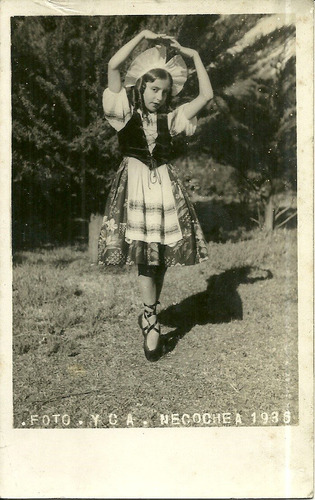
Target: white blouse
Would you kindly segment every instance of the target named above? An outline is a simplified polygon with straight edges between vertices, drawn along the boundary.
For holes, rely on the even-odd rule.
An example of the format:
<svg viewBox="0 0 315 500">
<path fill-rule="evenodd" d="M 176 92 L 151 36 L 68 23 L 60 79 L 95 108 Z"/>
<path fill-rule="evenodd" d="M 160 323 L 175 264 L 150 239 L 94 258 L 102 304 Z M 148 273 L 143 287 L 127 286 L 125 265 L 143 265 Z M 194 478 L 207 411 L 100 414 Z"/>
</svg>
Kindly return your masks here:
<svg viewBox="0 0 315 500">
<path fill-rule="evenodd" d="M 114 93 L 108 87 L 103 94 L 103 106 L 106 118 L 110 124 L 116 131 L 120 131 L 127 124 L 131 117 L 133 110 L 129 102 L 125 88 L 123 86 L 119 93 Z M 195 117 L 189 120 L 185 117 L 184 109 L 187 103 L 180 106 L 168 114 L 168 125 L 171 136 L 175 136 L 183 132 L 188 136 L 194 135 L 197 124 L 197 118 Z M 148 120 L 143 120 L 143 126 L 147 136 L 153 135 L 157 136 L 157 113 L 148 113 Z"/>
</svg>

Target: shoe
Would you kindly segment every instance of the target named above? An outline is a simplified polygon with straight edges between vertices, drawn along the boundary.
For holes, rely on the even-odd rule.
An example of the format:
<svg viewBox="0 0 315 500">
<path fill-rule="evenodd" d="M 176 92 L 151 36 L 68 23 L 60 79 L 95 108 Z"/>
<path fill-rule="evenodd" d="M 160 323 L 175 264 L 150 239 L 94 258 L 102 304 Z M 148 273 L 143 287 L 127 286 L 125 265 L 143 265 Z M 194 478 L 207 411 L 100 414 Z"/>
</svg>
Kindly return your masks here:
<svg viewBox="0 0 315 500">
<path fill-rule="evenodd" d="M 158 300 L 155 304 L 151 305 L 144 304 L 145 308 L 144 313 L 139 318 L 139 323 L 143 333 L 144 337 L 144 342 L 143 346 L 146 359 L 149 361 L 156 361 L 160 358 L 161 354 L 161 347 L 160 325 L 158 324 L 156 312 L 156 307 L 159 303 Z M 156 347 L 153 349 L 148 348 L 147 339 L 151 331 L 154 331 L 158 333 L 158 339 Z M 149 318 L 152 316 L 156 316 L 154 323 L 150 323 Z M 147 324 L 143 326 L 143 322 L 146 322 Z"/>
</svg>

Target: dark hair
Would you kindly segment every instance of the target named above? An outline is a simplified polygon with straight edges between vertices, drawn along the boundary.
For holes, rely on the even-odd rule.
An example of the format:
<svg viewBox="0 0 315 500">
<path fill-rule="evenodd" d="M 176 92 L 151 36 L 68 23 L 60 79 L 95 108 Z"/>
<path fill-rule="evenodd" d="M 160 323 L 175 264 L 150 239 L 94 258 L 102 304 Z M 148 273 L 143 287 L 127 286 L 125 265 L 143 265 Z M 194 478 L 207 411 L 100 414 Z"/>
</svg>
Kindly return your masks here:
<svg viewBox="0 0 315 500">
<path fill-rule="evenodd" d="M 135 109 L 140 109 L 144 115 L 147 113 L 144 102 L 143 95 L 147 82 L 152 82 L 158 79 L 164 80 L 168 80 L 170 85 L 168 91 L 167 97 L 162 111 L 166 112 L 169 111 L 171 102 L 173 81 L 171 75 L 166 70 L 159 68 L 154 68 L 146 73 L 141 77 L 137 81 L 135 85 L 132 89 L 130 100 Z"/>
</svg>

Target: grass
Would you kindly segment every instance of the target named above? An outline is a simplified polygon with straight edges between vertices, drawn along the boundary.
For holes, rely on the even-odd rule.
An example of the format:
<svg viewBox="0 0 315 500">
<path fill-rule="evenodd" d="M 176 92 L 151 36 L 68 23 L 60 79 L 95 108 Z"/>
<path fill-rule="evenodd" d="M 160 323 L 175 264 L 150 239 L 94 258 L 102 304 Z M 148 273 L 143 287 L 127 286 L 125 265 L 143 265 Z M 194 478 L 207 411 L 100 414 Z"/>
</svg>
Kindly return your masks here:
<svg viewBox="0 0 315 500">
<path fill-rule="evenodd" d="M 268 236 L 258 231 L 251 232 L 246 241 L 209 244 L 209 260 L 198 266 L 168 269 L 161 298 L 162 307 L 160 316 L 166 338 L 166 354 L 156 363 L 147 362 L 142 351 L 142 335 L 137 324 L 137 317 L 141 310 L 141 300 L 137 286 L 136 268 L 105 268 L 91 264 L 85 251 L 71 247 L 18 253 L 14 257 L 13 309 L 14 389 L 14 427 L 125 427 L 130 413 L 128 425 L 158 427 L 167 421 L 169 425 L 235 425 L 235 413 L 240 413 L 241 425 L 282 425 L 290 412 L 290 424 L 298 424 L 298 389 L 296 231 L 280 229 Z M 230 413 L 231 417 L 222 417 L 222 413 Z M 161 414 L 167 416 L 161 423 Z"/>
</svg>

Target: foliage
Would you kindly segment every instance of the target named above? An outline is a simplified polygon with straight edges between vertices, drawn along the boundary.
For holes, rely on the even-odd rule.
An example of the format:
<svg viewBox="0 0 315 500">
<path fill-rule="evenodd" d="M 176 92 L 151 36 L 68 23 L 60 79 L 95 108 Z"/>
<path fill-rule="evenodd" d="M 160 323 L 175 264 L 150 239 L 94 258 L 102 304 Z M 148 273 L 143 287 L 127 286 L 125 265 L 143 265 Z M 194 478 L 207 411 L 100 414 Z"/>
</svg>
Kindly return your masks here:
<svg viewBox="0 0 315 500">
<path fill-rule="evenodd" d="M 179 152 L 198 159 L 201 154 L 212 158 L 213 164 L 232 167 L 239 177 L 239 186 L 244 189 L 243 179 L 251 172 L 251 182 L 257 191 L 267 180 L 271 183 L 273 192 L 279 191 L 279 178 L 283 188 L 295 188 L 296 181 L 295 72 L 294 42 L 295 36 L 293 21 L 289 16 L 249 15 L 217 16 L 188 15 L 184 16 L 120 16 L 87 17 L 73 16 L 12 17 L 13 194 L 13 232 L 15 245 L 32 244 L 54 240 L 73 241 L 74 235 L 86 237 L 86 221 L 91 213 L 103 211 L 107 193 L 120 158 L 114 132 L 104 120 L 101 103 L 103 90 L 106 85 L 106 63 L 118 48 L 140 30 L 146 28 L 175 35 L 181 43 L 198 49 L 212 79 L 215 98 L 200 114 L 198 133 L 188 141 L 179 137 L 177 147 Z M 190 76 L 183 93 L 174 100 L 174 104 L 192 99 L 198 92 L 195 74 L 188 61 Z M 144 42 L 134 53 L 141 51 L 148 43 Z M 82 228 L 76 231 L 74 220 Z M 210 175 L 205 164 L 206 177 Z"/>
</svg>

